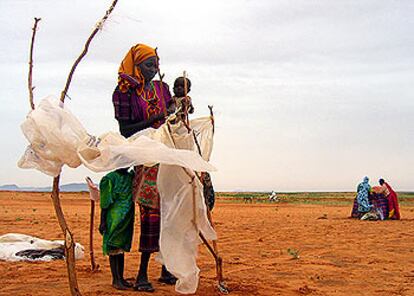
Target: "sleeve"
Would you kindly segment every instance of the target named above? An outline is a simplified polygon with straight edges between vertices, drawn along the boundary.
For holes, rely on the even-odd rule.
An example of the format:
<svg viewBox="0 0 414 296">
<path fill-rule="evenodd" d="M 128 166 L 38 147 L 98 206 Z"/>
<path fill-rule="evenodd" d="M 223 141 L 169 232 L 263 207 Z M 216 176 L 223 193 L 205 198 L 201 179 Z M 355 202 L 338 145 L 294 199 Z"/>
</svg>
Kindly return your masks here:
<svg viewBox="0 0 414 296">
<path fill-rule="evenodd" d="M 100 189 L 100 205 L 101 209 L 107 209 L 113 202 L 113 185 L 111 179 L 105 176 L 101 180 L 99 185 Z"/>
<path fill-rule="evenodd" d="M 129 91 L 128 91 L 124 93 L 120 91 L 118 87 L 114 90 L 113 94 L 112 99 L 114 107 L 115 118 L 117 121 L 124 120 L 130 120 L 131 107 L 130 104 L 130 97 L 131 95 Z"/>
<path fill-rule="evenodd" d="M 171 103 L 172 98 L 171 93 L 170 93 L 168 84 L 167 84 L 163 82 L 163 93 L 164 99 L 166 103 L 166 106 L 169 106 Z"/>
</svg>

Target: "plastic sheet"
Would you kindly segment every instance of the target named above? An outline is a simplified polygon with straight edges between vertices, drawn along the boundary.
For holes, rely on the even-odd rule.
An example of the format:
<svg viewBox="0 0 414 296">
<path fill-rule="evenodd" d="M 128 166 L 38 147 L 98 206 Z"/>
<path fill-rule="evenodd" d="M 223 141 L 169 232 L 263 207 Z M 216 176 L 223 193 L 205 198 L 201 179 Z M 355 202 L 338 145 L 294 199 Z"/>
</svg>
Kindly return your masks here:
<svg viewBox="0 0 414 296">
<path fill-rule="evenodd" d="M 31 259 L 24 257 L 16 256 L 16 252 L 17 253 L 24 250 L 47 250 L 64 246 L 64 240 L 46 240 L 31 236 L 23 234 L 14 233 L 11 233 L 0 236 L 0 260 L 11 261 L 50 261 L 53 259 L 48 256 L 36 259 Z M 82 259 L 84 256 L 84 247 L 80 244 L 76 242 L 75 249 L 75 259 Z"/>
<path fill-rule="evenodd" d="M 166 265 L 167 269 L 178 278 L 175 288 L 177 292 L 184 294 L 191 294 L 196 292 L 199 280 L 199 269 L 196 261 L 198 245 L 202 242 L 199 237 L 199 231 L 209 240 L 217 239 L 216 234 L 207 217 L 207 209 L 204 199 L 202 185 L 195 171 L 177 166 L 161 164 L 159 169 L 157 182 L 160 195 L 161 209 L 161 224 L 159 260 Z M 158 129 L 150 129 L 140 133 L 163 142 L 166 146 L 193 151 L 199 151 L 203 156 L 208 161 L 212 150 L 213 127 L 210 117 L 205 117 L 189 122 L 192 129 L 189 133 L 182 123 L 174 125 L 165 125 Z"/>
<path fill-rule="evenodd" d="M 195 152 L 168 148 L 162 142 L 143 136 L 126 139 L 118 133 L 109 132 L 97 137 L 88 134 L 83 126 L 67 108 L 60 108 L 58 100 L 51 97 L 44 98 L 37 108 L 29 113 L 21 128 L 30 145 L 18 163 L 19 168 L 34 168 L 44 173 L 55 177 L 59 174 L 63 165 L 75 168 L 82 164 L 95 172 L 103 172 L 121 168 L 139 165 L 149 165 L 157 163 L 176 165 L 199 171 L 215 171 L 214 167 L 205 161 Z"/>
</svg>

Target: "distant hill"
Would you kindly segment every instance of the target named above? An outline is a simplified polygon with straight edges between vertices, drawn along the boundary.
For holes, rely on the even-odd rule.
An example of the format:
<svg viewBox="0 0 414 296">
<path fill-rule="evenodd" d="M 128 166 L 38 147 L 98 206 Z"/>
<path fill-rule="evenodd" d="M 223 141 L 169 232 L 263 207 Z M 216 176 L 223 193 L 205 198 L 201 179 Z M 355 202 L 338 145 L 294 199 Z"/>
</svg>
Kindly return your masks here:
<svg viewBox="0 0 414 296">
<path fill-rule="evenodd" d="M 0 186 L 0 190 L 5 191 L 16 191 L 20 188 L 17 185 L 13 184 L 6 184 L 8 185 L 4 185 Z"/>
<path fill-rule="evenodd" d="M 20 187 L 14 184 L 6 184 L 8 185 L 4 185 L 0 186 L 0 191 L 22 191 L 41 192 L 51 192 L 52 188 L 51 186 L 45 187 Z M 68 183 L 70 184 L 61 185 L 60 187 L 60 191 L 65 192 L 83 192 L 88 191 L 88 188 L 86 183 Z"/>
</svg>

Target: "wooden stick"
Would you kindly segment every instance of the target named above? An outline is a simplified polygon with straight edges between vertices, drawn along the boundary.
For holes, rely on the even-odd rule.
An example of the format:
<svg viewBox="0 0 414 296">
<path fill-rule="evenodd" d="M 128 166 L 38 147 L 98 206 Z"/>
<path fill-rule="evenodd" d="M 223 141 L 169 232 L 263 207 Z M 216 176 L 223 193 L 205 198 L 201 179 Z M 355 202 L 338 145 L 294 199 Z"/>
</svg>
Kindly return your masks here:
<svg viewBox="0 0 414 296">
<path fill-rule="evenodd" d="M 59 180 L 60 176 L 56 176 L 53 181 L 53 187 L 51 196 L 53 204 L 58 221 L 60 227 L 65 237 L 65 246 L 64 244 L 67 267 L 67 270 L 69 278 L 70 290 L 72 295 L 81 295 L 77 284 L 76 275 L 75 264 L 74 266 L 75 258 L 75 251 L 74 253 L 75 245 L 71 232 L 69 230 L 66 222 L 64 216 L 60 202 L 59 195 Z M 29 99 L 32 110 L 34 110 L 33 95 L 32 78 L 32 73 L 33 63 L 32 56 L 34 41 L 34 36 L 36 31 L 37 23 L 40 19 L 35 19 L 35 25 L 33 29 L 32 41 L 30 57 L 29 68 L 29 79 L 28 83 L 29 89 Z"/>
<path fill-rule="evenodd" d="M 183 71 L 184 87 L 184 94 L 185 100 L 187 100 L 188 89 L 187 80 L 187 75 L 186 71 Z M 185 101 L 184 110 L 183 110 L 185 117 L 185 122 L 188 127 L 190 126 L 188 112 L 188 106 L 186 101 Z M 191 130 L 187 131 L 190 132 L 190 131 Z"/>
<path fill-rule="evenodd" d="M 72 296 L 80 296 L 81 294 L 78 286 L 76 274 L 75 255 L 75 244 L 72 233 L 70 231 L 66 223 L 64 215 L 60 204 L 59 189 L 59 185 L 60 175 L 58 175 L 53 181 L 52 193 L 51 197 L 54 205 L 55 210 L 61 229 L 65 236 L 65 247 L 66 261 L 69 280 L 69 284 L 70 290 Z M 89 38 L 88 38 L 83 51 L 77 59 L 72 67 L 67 79 L 65 87 L 61 94 L 60 101 L 64 104 L 65 97 L 69 88 L 74 72 L 77 66 L 86 54 L 88 50 L 90 44 L 92 40 L 115 7 L 118 0 L 114 0 L 110 7 L 106 12 L 104 16 L 101 20 L 99 24 L 93 31 Z"/>
<path fill-rule="evenodd" d="M 65 252 L 67 269 L 69 280 L 71 295 L 81 295 L 77 283 L 75 261 L 75 253 L 74 251 L 75 247 L 75 243 L 73 239 L 73 236 L 69 229 L 65 219 L 63 211 L 61 205 L 59 195 L 59 182 L 60 176 L 56 176 L 53 181 L 52 198 L 53 205 L 55 210 L 59 225 L 65 237 Z"/>
<path fill-rule="evenodd" d="M 63 103 L 67 93 L 74 73 L 78 65 L 83 58 L 87 53 L 89 48 L 90 43 L 97 33 L 102 27 L 105 22 L 115 7 L 118 1 L 119 0 L 114 0 L 109 8 L 106 12 L 104 16 L 100 21 L 87 40 L 84 46 L 84 48 L 81 54 L 77 59 L 73 65 L 70 72 L 65 85 L 64 89 L 61 93 L 61 95 L 60 99 Z"/>
<path fill-rule="evenodd" d="M 95 193 L 96 195 L 97 188 L 90 177 L 87 176 L 85 179 L 86 180 L 89 191 L 89 195 L 91 203 L 90 222 L 89 243 L 89 250 L 91 265 L 91 271 L 94 272 L 99 270 L 99 265 L 95 263 L 94 250 L 93 244 L 94 230 L 94 221 L 96 198 Z"/>
<path fill-rule="evenodd" d="M 162 103 L 164 116 L 167 117 L 168 114 L 167 109 L 166 102 L 163 94 L 163 90 L 164 86 L 163 83 L 163 79 L 164 75 L 161 75 L 160 66 L 159 67 L 160 63 L 159 64 L 160 59 L 158 55 L 158 48 L 155 48 L 155 52 L 157 60 L 157 71 L 161 84 L 160 88 L 161 102 Z"/>
<path fill-rule="evenodd" d="M 99 265 L 96 264 L 94 254 L 93 240 L 94 226 L 94 221 L 95 205 L 95 201 L 93 200 L 91 200 L 91 204 L 90 221 L 90 234 L 89 239 L 90 251 L 91 271 L 93 272 L 98 270 L 99 269 Z"/>
<path fill-rule="evenodd" d="M 212 105 L 208 105 L 208 107 L 210 111 L 210 118 L 212 123 L 213 129 L 213 136 L 215 132 L 215 124 L 213 111 L 213 107 Z"/>
<path fill-rule="evenodd" d="M 40 18 L 36 18 L 35 16 L 34 20 L 35 20 L 32 30 L 33 31 L 32 36 L 30 48 L 29 61 L 29 67 L 28 80 L 29 100 L 30 106 L 33 111 L 35 109 L 33 92 L 34 88 L 32 85 L 32 79 L 33 59 L 33 51 L 34 45 L 38 22 L 42 19 Z"/>
</svg>

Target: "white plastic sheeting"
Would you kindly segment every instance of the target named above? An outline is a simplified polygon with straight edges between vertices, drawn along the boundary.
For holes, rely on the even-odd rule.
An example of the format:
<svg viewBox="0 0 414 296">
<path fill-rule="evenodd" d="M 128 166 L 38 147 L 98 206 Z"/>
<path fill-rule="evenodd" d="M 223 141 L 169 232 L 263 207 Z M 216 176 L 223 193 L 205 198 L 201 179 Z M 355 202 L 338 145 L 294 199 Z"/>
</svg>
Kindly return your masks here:
<svg viewBox="0 0 414 296">
<path fill-rule="evenodd" d="M 41 101 L 36 109 L 30 112 L 21 127 L 24 134 L 30 143 L 17 165 L 22 168 L 34 168 L 46 174 L 53 176 L 58 176 L 63 165 L 75 168 L 82 164 L 95 172 L 110 171 L 119 168 L 148 164 L 162 163 L 172 165 L 177 165 L 198 171 L 214 171 L 214 167 L 205 161 L 195 152 L 173 149 L 167 147 L 159 141 L 153 140 L 145 136 L 135 137 L 131 139 L 126 139 L 118 133 L 110 132 L 104 134 L 99 137 L 95 137 L 88 134 L 83 126 L 66 107 L 60 108 L 58 100 L 50 96 Z"/>
<path fill-rule="evenodd" d="M 209 240 L 217 239 L 215 232 L 208 220 L 206 207 L 203 195 L 203 187 L 194 171 L 183 167 L 161 164 L 159 169 L 157 182 L 160 195 L 161 213 L 160 252 L 158 259 L 178 278 L 175 288 L 177 292 L 184 294 L 191 294 L 196 292 L 199 280 L 199 269 L 196 263 L 198 244 L 202 242 L 199 237 L 199 231 Z M 213 126 L 210 117 L 203 117 L 189 122 L 192 129 L 190 134 L 182 123 L 169 126 L 165 124 L 158 129 L 148 129 L 139 133 L 136 137 L 144 135 L 162 142 L 169 147 L 194 151 L 200 149 L 204 159 L 208 162 L 212 149 Z M 198 146 L 193 136 L 196 135 Z"/>
<path fill-rule="evenodd" d="M 64 246 L 64 240 L 46 240 L 24 234 L 11 233 L 0 236 L 0 260 L 11 261 L 50 261 L 54 259 L 49 256 L 45 256 L 41 258 L 35 259 L 31 259 L 24 257 L 16 256 L 16 252 L 17 253 L 24 250 L 47 250 Z M 78 243 L 76 243 L 75 248 L 75 259 L 82 259 L 84 256 L 84 247 Z"/>
<path fill-rule="evenodd" d="M 199 231 L 209 240 L 216 240 L 216 234 L 207 217 L 207 210 L 204 200 L 202 186 L 195 172 L 216 170 L 208 162 L 212 151 L 213 141 L 213 125 L 210 117 L 197 118 L 189 123 L 193 131 L 189 132 L 181 122 L 175 125 L 165 124 L 157 129 L 148 128 L 127 139 L 116 133 L 110 132 L 97 138 L 89 135 L 78 120 L 66 108 L 60 108 L 58 100 L 48 97 L 43 100 L 35 110 L 30 112 L 21 127 L 30 144 L 19 163 L 21 168 L 34 168 L 52 176 L 58 175 L 64 163 L 72 168 L 82 164 L 96 172 L 108 171 L 120 168 L 145 164 L 149 166 L 160 163 L 157 182 L 160 195 L 161 207 L 160 253 L 158 258 L 178 279 L 175 289 L 178 293 L 189 294 L 196 292 L 199 280 L 199 269 L 196 264 L 197 248 L 200 242 Z"/>
</svg>

